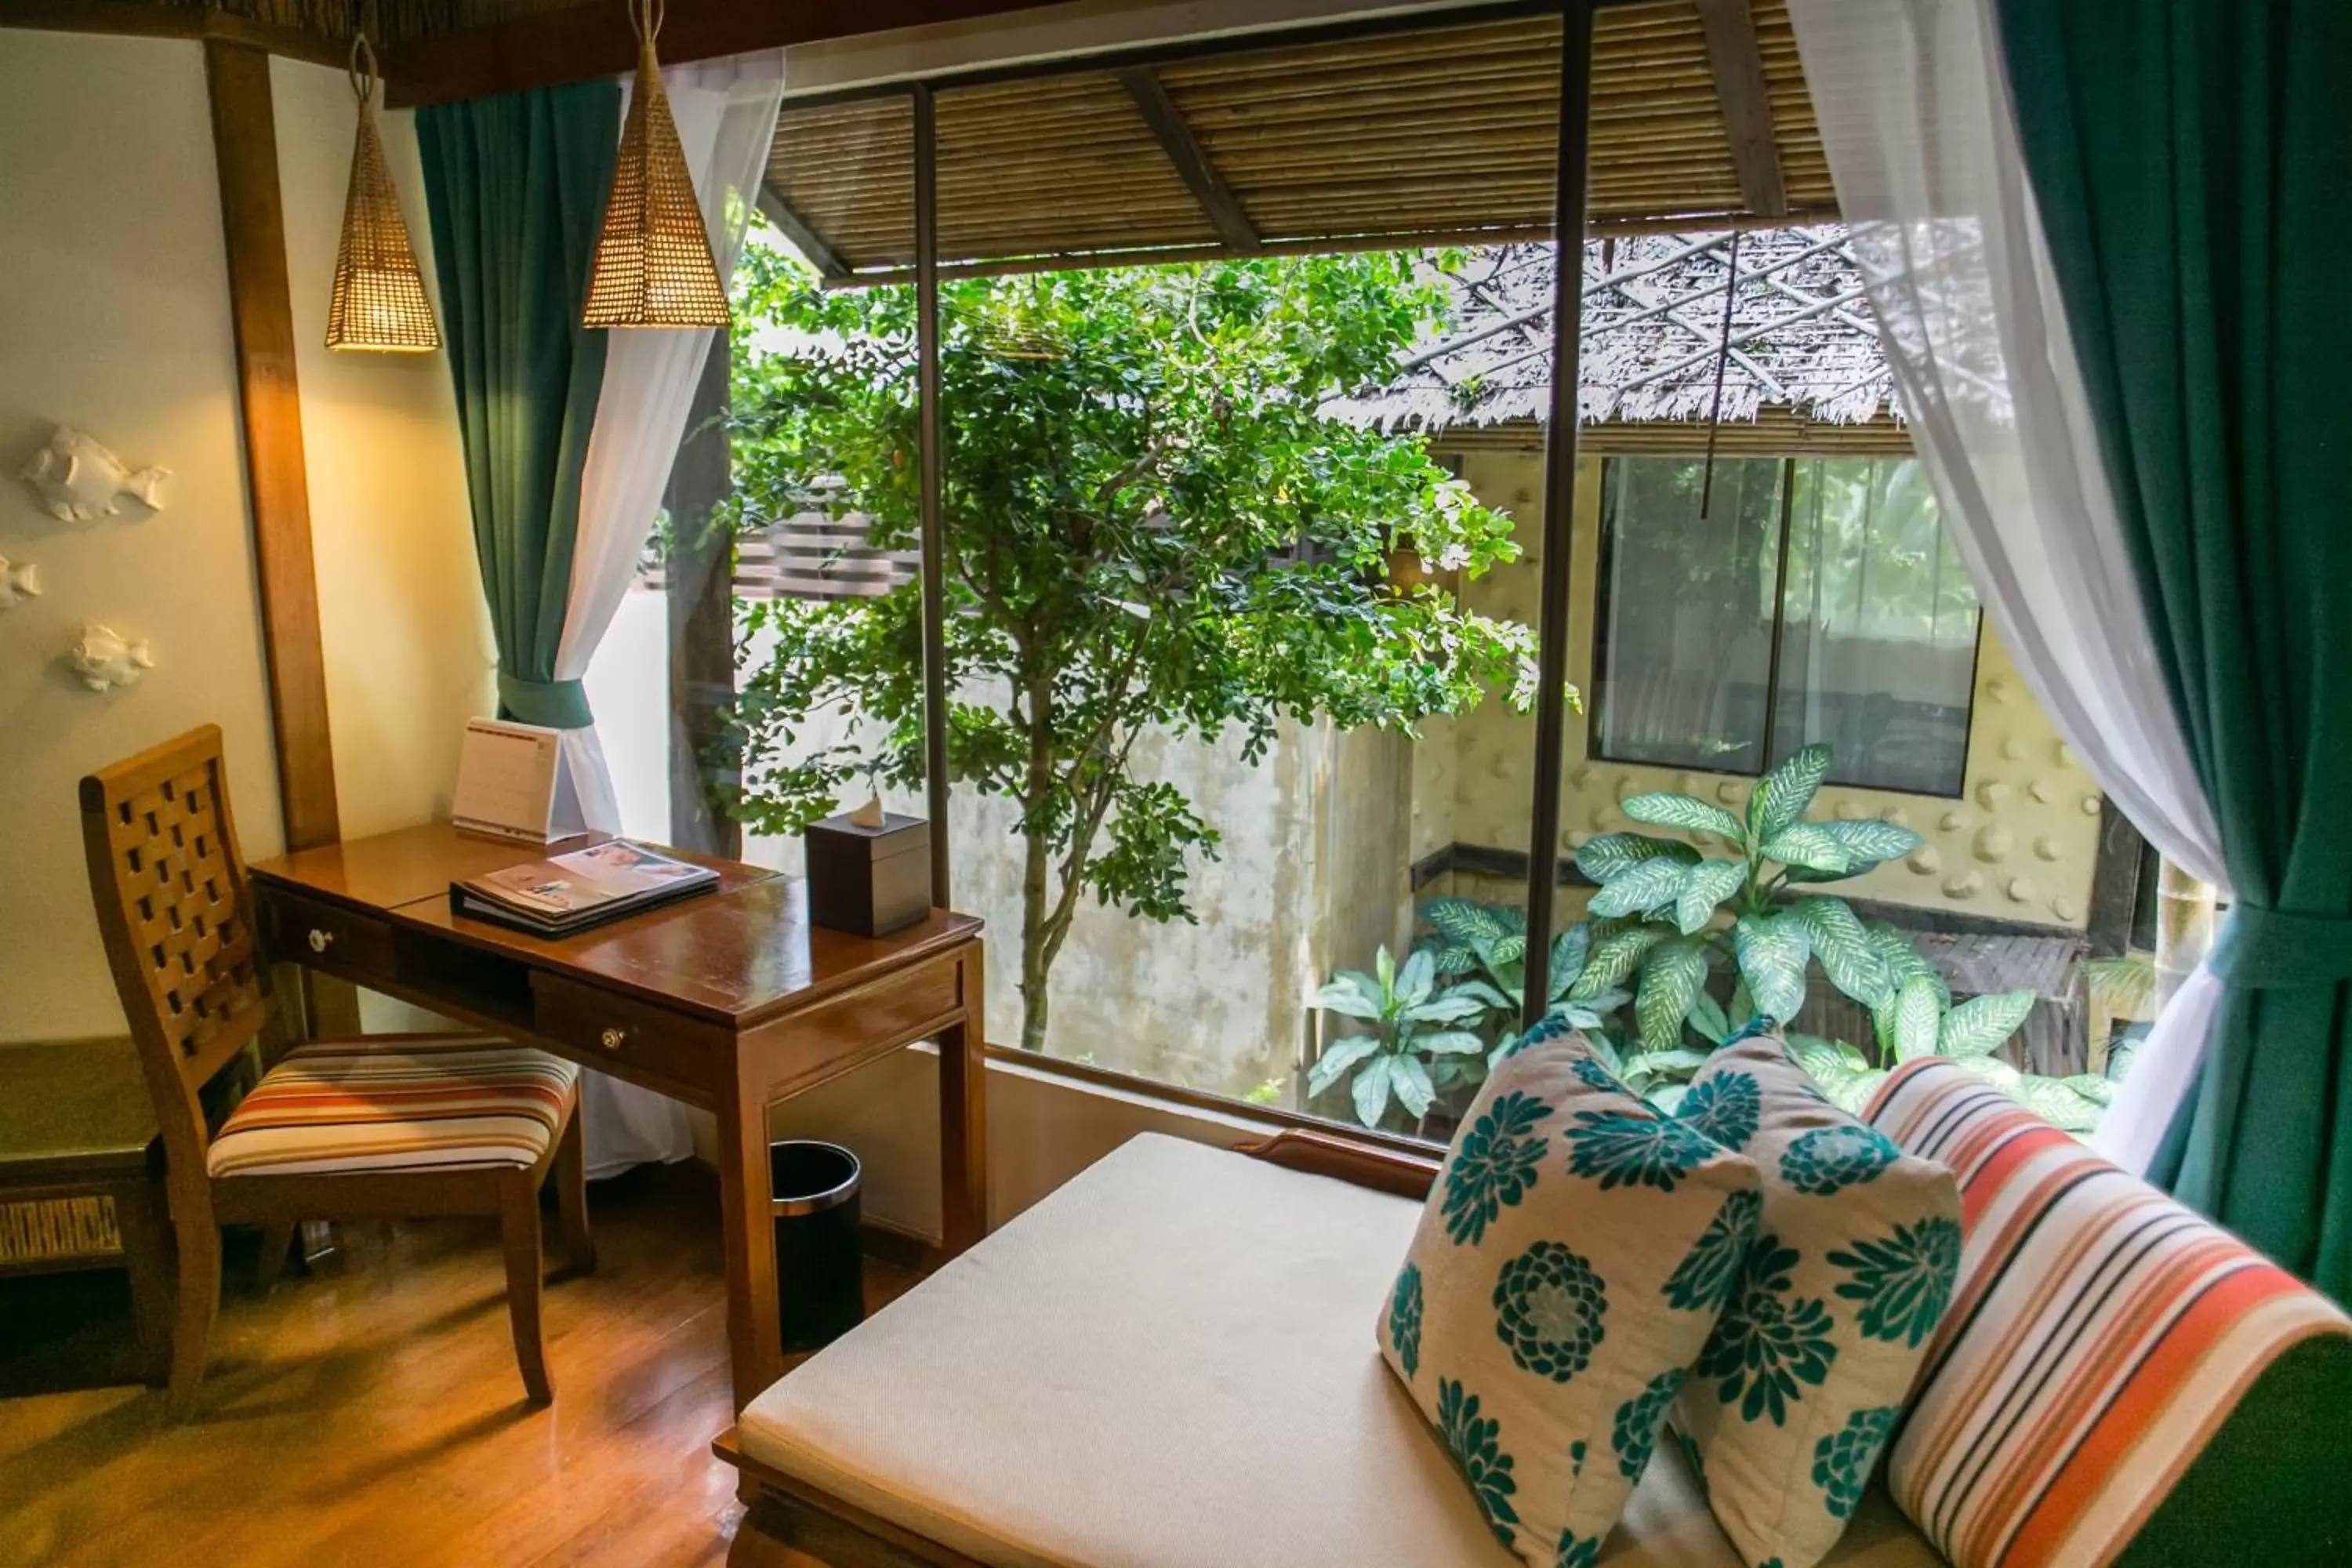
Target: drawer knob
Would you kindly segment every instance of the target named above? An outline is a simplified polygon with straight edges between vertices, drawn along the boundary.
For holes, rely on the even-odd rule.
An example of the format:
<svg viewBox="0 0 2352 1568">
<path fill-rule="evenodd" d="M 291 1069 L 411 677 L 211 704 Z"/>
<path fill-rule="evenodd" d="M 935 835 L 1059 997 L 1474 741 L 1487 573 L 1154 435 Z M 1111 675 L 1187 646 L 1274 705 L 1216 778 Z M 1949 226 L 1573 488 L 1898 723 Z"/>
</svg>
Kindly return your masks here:
<svg viewBox="0 0 2352 1568">
<path fill-rule="evenodd" d="M 607 1050 L 617 1050 L 622 1045 L 625 1037 L 625 1030 L 620 1027 L 607 1027 L 601 1034 L 601 1043 Z"/>
<path fill-rule="evenodd" d="M 313 953 L 323 953 L 328 950 L 333 940 L 333 933 L 318 928 L 312 928 L 308 934 L 308 943 Z"/>
</svg>

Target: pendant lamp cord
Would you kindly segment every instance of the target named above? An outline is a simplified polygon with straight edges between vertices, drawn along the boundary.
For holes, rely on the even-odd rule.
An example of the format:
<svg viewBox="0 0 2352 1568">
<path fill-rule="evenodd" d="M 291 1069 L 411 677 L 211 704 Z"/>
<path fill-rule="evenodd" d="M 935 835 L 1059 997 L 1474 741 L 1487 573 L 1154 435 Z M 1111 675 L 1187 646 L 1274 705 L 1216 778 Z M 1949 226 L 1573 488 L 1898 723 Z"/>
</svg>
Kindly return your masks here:
<svg viewBox="0 0 2352 1568">
<path fill-rule="evenodd" d="M 1709 519 L 1717 441 L 1721 421 L 1721 403 L 1731 347 L 1734 312 L 1738 279 L 1738 261 L 1741 230 L 1734 228 L 1730 237 L 1721 341 L 1715 374 L 1698 519 L 1703 521 Z"/>
<path fill-rule="evenodd" d="M 650 45 L 656 37 L 666 17 L 666 0 L 629 0 L 627 9 L 633 31 L 641 43 Z"/>
<path fill-rule="evenodd" d="M 380 76 L 375 51 L 367 35 L 363 13 L 363 0 L 351 0 L 350 25 L 352 40 L 347 72 L 352 88 L 363 110 L 370 107 Z"/>
</svg>

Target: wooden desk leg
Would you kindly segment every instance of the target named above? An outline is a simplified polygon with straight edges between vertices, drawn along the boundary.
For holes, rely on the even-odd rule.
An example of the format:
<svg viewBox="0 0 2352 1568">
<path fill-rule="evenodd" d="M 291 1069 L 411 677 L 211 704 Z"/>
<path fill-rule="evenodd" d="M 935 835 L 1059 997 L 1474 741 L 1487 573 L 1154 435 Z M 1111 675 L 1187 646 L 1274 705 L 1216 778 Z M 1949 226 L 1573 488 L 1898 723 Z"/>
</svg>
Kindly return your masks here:
<svg viewBox="0 0 2352 1568">
<path fill-rule="evenodd" d="M 753 1068 L 758 1048 L 749 1040 L 742 1042 L 735 1096 L 718 1106 L 719 1159 L 728 1283 L 728 1321 L 735 1409 L 739 1411 L 782 1375 L 772 1213 L 769 1203 L 767 1076 Z"/>
<path fill-rule="evenodd" d="M 161 1387 L 167 1382 L 170 1361 L 173 1271 L 161 1182 L 149 1179 L 126 1180 L 111 1187 L 117 1230 L 127 1267 L 142 1373 L 150 1385 Z"/>
<path fill-rule="evenodd" d="M 963 1021 L 944 1031 L 939 1043 L 942 1173 L 943 1250 L 950 1257 L 966 1250 L 984 1236 L 988 1228 L 984 952 L 981 943 L 973 942 L 961 964 Z"/>
</svg>

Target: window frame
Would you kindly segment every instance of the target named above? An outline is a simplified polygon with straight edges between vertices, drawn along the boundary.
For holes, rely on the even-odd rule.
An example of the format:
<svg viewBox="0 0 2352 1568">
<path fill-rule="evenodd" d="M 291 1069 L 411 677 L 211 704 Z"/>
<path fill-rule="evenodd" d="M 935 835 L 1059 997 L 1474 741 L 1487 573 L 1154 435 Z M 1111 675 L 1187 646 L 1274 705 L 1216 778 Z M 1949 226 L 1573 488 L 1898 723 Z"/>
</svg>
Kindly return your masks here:
<svg viewBox="0 0 2352 1568">
<path fill-rule="evenodd" d="M 1787 629 L 1787 584 L 1790 549 L 1796 464 L 1806 461 L 1864 460 L 1875 463 L 1896 460 L 1886 453 L 1830 455 L 1818 453 L 1783 453 L 1774 458 L 1729 458 L 1720 461 L 1771 461 L 1780 465 L 1777 543 L 1759 767 L 1752 770 L 1683 763 L 1672 763 L 1613 755 L 1604 749 L 1602 713 L 1609 687 L 1610 633 L 1612 615 L 1610 572 L 1615 545 L 1610 508 L 1619 464 L 1625 459 L 1676 456 L 1669 453 L 1609 453 L 1603 457 L 1596 526 L 1598 538 L 1593 600 L 1592 688 L 1586 709 L 1586 755 L 1592 761 L 1729 779 L 1759 779 L 1772 767 L 1778 736 L 1782 650 Z M 1985 615 L 1979 600 L 1971 643 L 1961 770 L 1952 790 L 1910 790 L 1831 775 L 1825 782 L 1833 786 L 1921 799 L 1960 800 L 1967 796 L 1968 751 L 1973 745 L 1978 679 L 1983 655 Z"/>
</svg>

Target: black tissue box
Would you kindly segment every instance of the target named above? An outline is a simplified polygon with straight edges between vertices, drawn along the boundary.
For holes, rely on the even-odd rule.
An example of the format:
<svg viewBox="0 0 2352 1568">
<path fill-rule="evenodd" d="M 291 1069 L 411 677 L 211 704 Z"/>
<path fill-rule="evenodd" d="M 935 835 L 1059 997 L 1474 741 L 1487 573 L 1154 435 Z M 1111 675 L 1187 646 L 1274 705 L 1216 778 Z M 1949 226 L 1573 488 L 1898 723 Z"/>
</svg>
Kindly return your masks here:
<svg viewBox="0 0 2352 1568">
<path fill-rule="evenodd" d="M 922 818 L 886 814 L 879 827 L 860 826 L 845 813 L 811 825 L 804 832 L 810 919 L 815 926 L 866 936 L 880 936 L 921 921 L 931 909 L 929 822 Z"/>
</svg>

